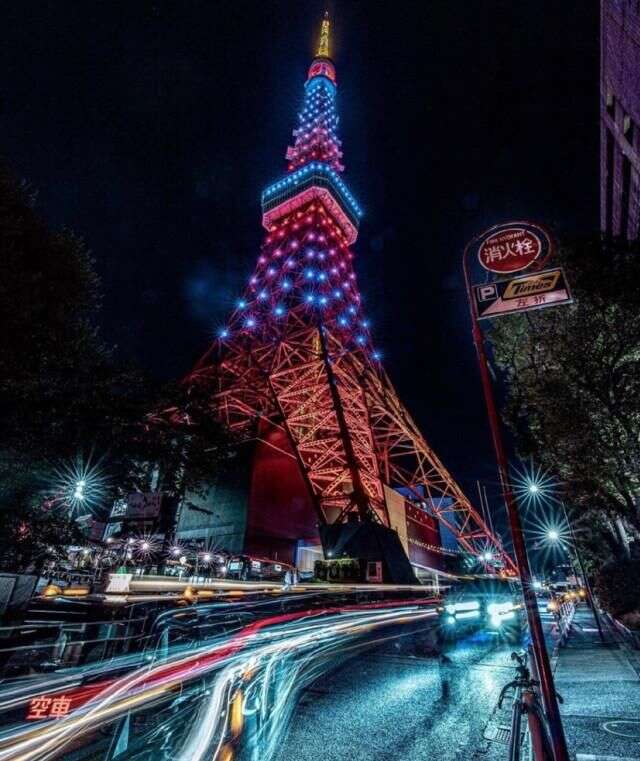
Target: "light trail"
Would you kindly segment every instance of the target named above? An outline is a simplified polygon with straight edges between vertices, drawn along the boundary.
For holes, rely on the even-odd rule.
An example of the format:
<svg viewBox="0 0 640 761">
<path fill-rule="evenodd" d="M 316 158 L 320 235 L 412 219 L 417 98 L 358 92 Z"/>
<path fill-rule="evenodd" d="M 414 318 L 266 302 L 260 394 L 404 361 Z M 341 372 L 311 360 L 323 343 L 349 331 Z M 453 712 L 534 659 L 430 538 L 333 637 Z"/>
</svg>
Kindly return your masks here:
<svg viewBox="0 0 640 761">
<path fill-rule="evenodd" d="M 232 635 L 194 650 L 172 653 L 161 662 L 138 667 L 131 673 L 117 678 L 90 701 L 66 717 L 36 725 L 26 723 L 14 728 L 10 736 L 0 737 L 0 761 L 31 761 L 58 758 L 72 741 L 76 749 L 81 739 L 91 742 L 96 729 L 128 714 L 170 699 L 181 689 L 196 689 L 197 704 L 190 722 L 183 716 L 182 733 L 176 734 L 172 757 L 187 761 L 224 758 L 239 744 L 254 759 L 268 759 L 273 753 L 295 705 L 295 698 L 302 688 L 352 647 L 367 645 L 362 640 L 376 630 L 406 624 L 420 625 L 437 616 L 436 599 L 423 599 L 410 601 L 374 603 L 281 614 L 253 622 Z"/>
</svg>

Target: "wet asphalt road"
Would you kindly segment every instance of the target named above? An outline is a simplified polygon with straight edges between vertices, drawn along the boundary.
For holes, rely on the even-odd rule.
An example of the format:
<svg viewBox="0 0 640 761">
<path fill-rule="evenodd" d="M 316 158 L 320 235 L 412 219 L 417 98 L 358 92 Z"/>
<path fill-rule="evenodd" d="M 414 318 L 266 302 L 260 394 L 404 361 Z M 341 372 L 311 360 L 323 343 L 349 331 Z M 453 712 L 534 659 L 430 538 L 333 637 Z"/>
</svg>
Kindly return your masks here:
<svg viewBox="0 0 640 761">
<path fill-rule="evenodd" d="M 476 634 L 461 639 L 446 651 L 451 662 L 442 663 L 436 657 L 417 657 L 394 653 L 392 648 L 359 656 L 306 690 L 296 711 L 277 761 L 387 761 L 394 758 L 410 761 L 414 759 L 437 759 L 442 760 L 504 758 L 505 747 L 487 743 L 483 735 L 501 688 L 515 674 L 509 656 L 515 646 L 499 641 L 496 635 Z"/>
<path fill-rule="evenodd" d="M 312 686 L 302 696 L 277 761 L 386 761 L 390 759 L 406 761 L 436 759 L 440 761 L 497 761 L 506 759 L 507 745 L 487 742 L 483 735 L 492 718 L 501 687 L 514 677 L 510 655 L 515 646 L 500 641 L 495 635 L 478 634 L 462 638 L 447 650 L 451 662 L 443 666 L 435 657 L 413 657 L 393 652 L 392 648 L 359 656 Z M 637 761 L 640 757 L 640 657 L 609 631 L 606 645 L 599 644 L 591 612 L 584 606 L 579 607 L 568 643 L 553 660 L 557 689 L 566 698 L 561 708 L 569 750 L 578 761 L 614 760 Z M 540 613 L 550 652 L 556 640 L 551 636 L 552 616 L 544 612 Z M 508 725 L 510 708 L 508 700 L 499 722 Z"/>
</svg>

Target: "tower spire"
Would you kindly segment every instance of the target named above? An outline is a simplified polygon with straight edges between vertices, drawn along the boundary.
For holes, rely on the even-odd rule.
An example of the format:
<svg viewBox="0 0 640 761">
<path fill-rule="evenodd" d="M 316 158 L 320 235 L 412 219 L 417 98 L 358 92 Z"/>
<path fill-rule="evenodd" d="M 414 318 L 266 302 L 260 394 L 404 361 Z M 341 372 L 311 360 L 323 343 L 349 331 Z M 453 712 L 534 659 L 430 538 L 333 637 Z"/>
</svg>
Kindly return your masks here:
<svg viewBox="0 0 640 761">
<path fill-rule="evenodd" d="M 330 49 L 329 45 L 330 39 L 330 25 L 329 12 L 325 11 L 324 17 L 322 22 L 320 35 L 320 39 L 316 57 L 330 58 Z"/>
</svg>

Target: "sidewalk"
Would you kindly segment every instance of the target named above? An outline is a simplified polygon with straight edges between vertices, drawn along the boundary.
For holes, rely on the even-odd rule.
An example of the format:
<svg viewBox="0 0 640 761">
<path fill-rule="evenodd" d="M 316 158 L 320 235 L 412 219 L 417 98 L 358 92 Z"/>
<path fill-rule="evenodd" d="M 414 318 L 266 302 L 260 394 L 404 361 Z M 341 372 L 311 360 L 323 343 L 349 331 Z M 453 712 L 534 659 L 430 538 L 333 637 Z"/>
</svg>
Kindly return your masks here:
<svg viewBox="0 0 640 761">
<path fill-rule="evenodd" d="M 603 645 L 600 640 L 592 612 L 584 604 L 577 609 L 566 645 L 560 649 L 555 664 L 556 688 L 564 699 L 561 710 L 570 753 L 579 761 L 617 761 L 622 759 L 640 761 L 640 675 L 637 669 L 637 659 L 620 641 L 620 637 L 603 622 L 607 643 Z"/>
</svg>

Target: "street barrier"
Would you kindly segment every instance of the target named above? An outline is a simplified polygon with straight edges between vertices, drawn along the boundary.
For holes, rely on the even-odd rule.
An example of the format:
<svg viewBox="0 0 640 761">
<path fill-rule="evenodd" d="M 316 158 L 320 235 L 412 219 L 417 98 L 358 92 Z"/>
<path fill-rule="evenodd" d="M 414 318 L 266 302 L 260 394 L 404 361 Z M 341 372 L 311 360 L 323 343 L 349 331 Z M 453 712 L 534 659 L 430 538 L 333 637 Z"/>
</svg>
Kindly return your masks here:
<svg viewBox="0 0 640 761">
<path fill-rule="evenodd" d="M 558 631 L 559 635 L 558 646 L 565 646 L 570 631 L 575 613 L 575 603 L 571 601 L 572 602 L 563 602 L 560 606 L 558 612 Z"/>
</svg>

